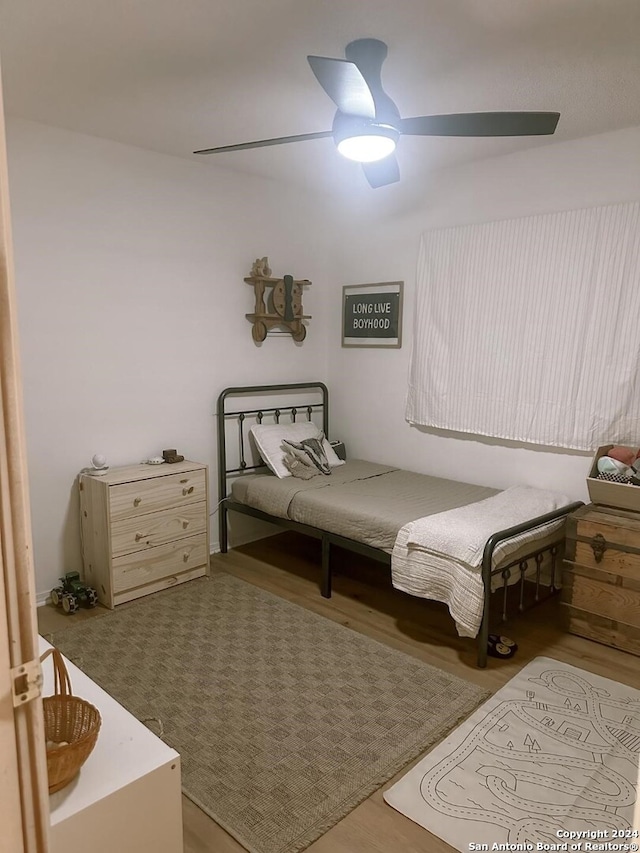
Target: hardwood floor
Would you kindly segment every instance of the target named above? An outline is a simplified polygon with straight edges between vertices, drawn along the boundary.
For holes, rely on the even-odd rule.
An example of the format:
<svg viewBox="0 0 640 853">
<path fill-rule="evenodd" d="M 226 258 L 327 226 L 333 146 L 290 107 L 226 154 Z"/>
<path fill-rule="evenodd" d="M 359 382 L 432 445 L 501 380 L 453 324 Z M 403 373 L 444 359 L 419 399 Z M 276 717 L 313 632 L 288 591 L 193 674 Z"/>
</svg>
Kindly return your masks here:
<svg viewBox="0 0 640 853">
<path fill-rule="evenodd" d="M 323 599 L 319 592 L 320 558 L 319 543 L 294 533 L 285 533 L 212 557 L 212 572 L 225 571 L 297 604 L 495 692 L 532 659 L 542 654 L 640 689 L 640 667 L 635 656 L 568 634 L 564 627 L 564 615 L 557 601 L 546 602 L 500 630 L 519 641 L 517 656 L 508 661 L 490 658 L 486 670 L 475 668 L 475 641 L 459 638 L 445 606 L 401 594 L 391 587 L 388 569 L 365 558 L 336 549 L 332 556 L 335 573 L 332 599 Z M 312 853 L 427 853 L 451 853 L 452 848 L 384 803 L 381 788 L 307 849 Z M 183 796 L 185 853 L 240 853 L 244 849 L 210 818 Z M 68 618 L 49 606 L 38 609 L 39 629 L 42 634 L 61 629 L 68 619 L 91 618 L 91 610 Z M 405 768 L 384 786 L 385 790 L 406 772 Z"/>
</svg>

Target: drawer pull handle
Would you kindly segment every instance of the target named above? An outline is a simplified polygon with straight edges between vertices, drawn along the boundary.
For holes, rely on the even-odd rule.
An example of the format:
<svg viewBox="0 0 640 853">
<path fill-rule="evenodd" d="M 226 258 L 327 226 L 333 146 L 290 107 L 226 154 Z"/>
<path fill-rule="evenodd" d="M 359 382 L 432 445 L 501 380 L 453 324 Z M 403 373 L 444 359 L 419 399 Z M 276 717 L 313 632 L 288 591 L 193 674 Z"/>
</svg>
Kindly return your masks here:
<svg viewBox="0 0 640 853">
<path fill-rule="evenodd" d="M 190 523 L 190 521 L 186 519 L 182 519 L 182 525 L 183 529 L 187 529 Z"/>
<path fill-rule="evenodd" d="M 139 532 L 135 534 L 135 541 L 138 542 L 143 539 L 145 538 L 146 534 L 140 533 Z"/>
<path fill-rule="evenodd" d="M 192 486 L 187 488 L 183 488 L 182 492 L 183 496 L 189 495 L 189 494 L 193 493 L 194 489 L 194 487 Z"/>
<path fill-rule="evenodd" d="M 187 563 L 190 557 L 190 553 L 186 552 L 184 552 L 183 555 L 183 562 L 186 563 Z"/>
<path fill-rule="evenodd" d="M 134 506 L 134 507 L 138 507 L 142 501 L 142 498 L 138 497 L 136 497 L 133 502 Z"/>
<path fill-rule="evenodd" d="M 603 558 L 604 553 L 607 549 L 608 545 L 606 540 L 602 534 L 599 533 L 594 535 L 590 543 L 590 545 L 593 551 L 596 563 L 600 563 Z"/>
</svg>

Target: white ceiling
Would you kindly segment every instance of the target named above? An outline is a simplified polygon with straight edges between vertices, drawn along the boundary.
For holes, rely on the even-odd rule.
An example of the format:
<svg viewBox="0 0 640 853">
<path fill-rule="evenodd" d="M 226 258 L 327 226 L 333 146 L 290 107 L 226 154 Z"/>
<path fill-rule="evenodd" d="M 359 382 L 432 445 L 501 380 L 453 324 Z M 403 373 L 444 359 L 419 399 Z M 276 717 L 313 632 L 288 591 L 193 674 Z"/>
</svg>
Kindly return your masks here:
<svg viewBox="0 0 640 853">
<path fill-rule="evenodd" d="M 0 0 L 0 47 L 7 114 L 13 115 L 233 170 L 291 182 L 311 189 L 365 196 L 402 193 L 403 188 L 427 186 L 430 173 L 445 166 L 640 124 L 640 0 L 106 0 Z M 383 83 L 404 116 L 488 110 L 553 110 L 562 113 L 555 137 L 508 139 L 401 138 L 398 152 L 402 184 L 371 190 L 357 165 L 342 159 L 329 139 L 202 157 L 191 154 L 194 149 L 330 129 L 335 107 L 317 83 L 305 58 L 310 53 L 342 58 L 347 42 L 360 37 L 378 37 L 390 46 L 383 70 Z"/>
</svg>

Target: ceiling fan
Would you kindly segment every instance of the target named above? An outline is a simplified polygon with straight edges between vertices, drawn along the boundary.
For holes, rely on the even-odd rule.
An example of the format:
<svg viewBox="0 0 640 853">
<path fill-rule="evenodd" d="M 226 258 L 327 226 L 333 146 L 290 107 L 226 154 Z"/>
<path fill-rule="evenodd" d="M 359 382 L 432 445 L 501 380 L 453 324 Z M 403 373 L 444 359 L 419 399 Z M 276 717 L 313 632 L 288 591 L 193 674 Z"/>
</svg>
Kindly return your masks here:
<svg viewBox="0 0 640 853">
<path fill-rule="evenodd" d="M 387 54 L 387 44 L 376 39 L 365 38 L 352 41 L 345 49 L 346 60 L 315 56 L 306 57 L 319 83 L 338 108 L 331 130 L 262 140 L 199 150 L 195 154 L 207 154 L 242 150 L 329 137 L 333 137 L 338 150 L 346 157 L 361 163 L 368 182 L 374 188 L 397 182 L 400 177 L 398 162 L 393 152 L 401 135 L 478 137 L 546 135 L 554 133 L 560 115 L 556 112 L 483 112 L 401 118 L 397 107 L 382 88 L 381 69 Z"/>
</svg>

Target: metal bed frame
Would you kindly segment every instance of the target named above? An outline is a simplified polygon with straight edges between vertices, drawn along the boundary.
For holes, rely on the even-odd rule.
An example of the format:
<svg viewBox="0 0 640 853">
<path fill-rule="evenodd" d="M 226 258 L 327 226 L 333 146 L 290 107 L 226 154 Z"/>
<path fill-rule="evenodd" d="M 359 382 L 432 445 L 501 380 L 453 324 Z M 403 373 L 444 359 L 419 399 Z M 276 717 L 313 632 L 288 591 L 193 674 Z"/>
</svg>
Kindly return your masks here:
<svg viewBox="0 0 640 853">
<path fill-rule="evenodd" d="M 295 423 L 298 417 L 311 421 L 314 413 L 321 416 L 324 435 L 329 439 L 329 407 L 327 386 L 320 382 L 270 385 L 240 386 L 227 388 L 220 393 L 217 403 L 218 435 L 218 484 L 220 549 L 223 554 L 228 552 L 228 511 L 235 511 L 321 540 L 321 594 L 327 598 L 331 597 L 332 576 L 330 556 L 331 545 L 335 545 L 370 558 L 391 567 L 391 555 L 384 551 L 365 544 L 319 528 L 274 516 L 232 499 L 228 494 L 228 479 L 267 468 L 264 464 L 251 464 L 247 460 L 248 437 L 247 420 L 262 423 L 266 415 L 278 424 L 283 416 L 287 416 Z M 515 526 L 495 532 L 487 542 L 484 549 L 481 569 L 484 588 L 484 603 L 482 623 L 478 635 L 477 665 L 481 668 L 486 667 L 489 629 L 489 611 L 492 594 L 502 595 L 502 621 L 506 621 L 508 614 L 508 601 L 517 589 L 517 612 L 525 611 L 525 581 L 534 584 L 532 606 L 545 600 L 558 592 L 559 554 L 564 538 L 563 532 L 556 541 L 498 568 L 492 568 L 493 553 L 499 543 L 516 535 L 568 515 L 584 504 L 579 501 Z M 307 392 L 321 397 L 320 401 L 291 405 L 245 408 L 229 411 L 226 406 L 230 398 L 255 394 L 266 395 Z M 227 425 L 233 418 L 237 422 L 239 461 L 229 466 L 227 447 Z M 545 551 L 550 555 L 550 585 L 541 584 L 541 574 Z M 492 593 L 492 580 L 499 575 L 503 584 Z M 530 561 L 535 568 L 535 582 L 528 578 Z M 513 584 L 508 583 L 517 572 L 520 576 Z"/>
</svg>

